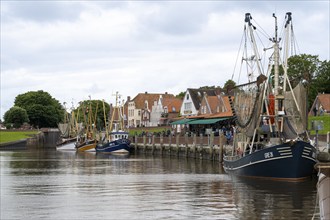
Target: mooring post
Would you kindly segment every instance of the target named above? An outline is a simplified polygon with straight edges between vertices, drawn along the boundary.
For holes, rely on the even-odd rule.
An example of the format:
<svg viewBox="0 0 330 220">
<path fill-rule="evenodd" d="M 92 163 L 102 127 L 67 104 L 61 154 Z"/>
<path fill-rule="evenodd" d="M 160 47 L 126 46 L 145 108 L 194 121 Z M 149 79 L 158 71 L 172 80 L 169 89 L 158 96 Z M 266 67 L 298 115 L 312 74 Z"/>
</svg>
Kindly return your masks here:
<svg viewBox="0 0 330 220">
<path fill-rule="evenodd" d="M 220 133 L 219 136 L 219 162 L 222 163 L 223 161 L 223 133 Z"/>
<path fill-rule="evenodd" d="M 188 154 L 188 133 L 186 133 L 185 136 L 185 155 L 187 158 Z"/>
<path fill-rule="evenodd" d="M 143 150 L 145 153 L 146 149 L 146 135 L 143 135 Z"/>
<path fill-rule="evenodd" d="M 164 147 L 163 140 L 163 135 L 161 132 L 160 137 L 160 146 L 161 156 L 163 153 L 163 145 Z"/>
<path fill-rule="evenodd" d="M 155 148 L 155 136 L 156 135 L 152 134 L 152 154 L 154 154 Z"/>
<path fill-rule="evenodd" d="M 209 145 L 210 149 L 210 156 L 213 161 L 214 157 L 213 159 L 214 155 L 214 134 L 215 133 L 211 132 L 210 137 L 210 147 Z"/>
</svg>

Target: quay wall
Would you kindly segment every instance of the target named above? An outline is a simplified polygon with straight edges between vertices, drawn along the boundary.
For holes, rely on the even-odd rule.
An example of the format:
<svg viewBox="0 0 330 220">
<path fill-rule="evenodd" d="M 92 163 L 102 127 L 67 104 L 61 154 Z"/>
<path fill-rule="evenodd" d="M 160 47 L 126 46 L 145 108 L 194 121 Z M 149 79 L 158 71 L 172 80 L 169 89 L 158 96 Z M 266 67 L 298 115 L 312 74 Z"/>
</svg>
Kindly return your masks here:
<svg viewBox="0 0 330 220">
<path fill-rule="evenodd" d="M 209 160 L 222 162 L 223 152 L 226 147 L 226 140 L 223 135 L 215 136 L 212 134 L 208 136 L 198 136 L 194 135 L 190 137 L 188 135 L 166 136 L 162 136 L 162 135 L 158 137 L 154 136 L 141 136 L 143 137 L 134 136 L 131 145 L 136 153 L 140 153 L 154 155 L 162 155 L 192 158 Z"/>
<path fill-rule="evenodd" d="M 44 148 L 49 149 L 56 148 L 56 143 L 58 140 L 60 135 L 60 131 L 56 128 L 43 128 L 36 134 L 28 138 L 16 141 L 11 142 L 3 143 L 0 144 L 0 150 L 17 150 L 30 149 L 36 148 L 36 149 L 40 148 Z"/>
</svg>

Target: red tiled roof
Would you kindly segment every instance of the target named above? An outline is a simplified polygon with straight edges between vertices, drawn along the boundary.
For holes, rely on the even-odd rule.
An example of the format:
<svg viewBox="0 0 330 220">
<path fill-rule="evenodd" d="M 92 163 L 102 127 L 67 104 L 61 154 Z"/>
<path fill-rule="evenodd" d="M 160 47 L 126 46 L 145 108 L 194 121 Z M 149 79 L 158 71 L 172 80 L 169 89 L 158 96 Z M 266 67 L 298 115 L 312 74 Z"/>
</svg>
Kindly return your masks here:
<svg viewBox="0 0 330 220">
<path fill-rule="evenodd" d="M 174 98 L 174 95 L 172 94 L 164 94 L 146 93 L 140 93 L 132 100 L 130 101 L 134 101 L 136 110 L 137 109 L 144 109 L 145 104 L 145 100 L 146 102 L 147 100 L 149 109 L 151 109 L 153 104 L 154 104 L 154 101 L 158 101 L 161 94 L 163 98 L 167 98 L 171 97 Z"/>
<path fill-rule="evenodd" d="M 330 94 L 319 94 L 317 97 L 319 101 L 319 106 L 323 105 L 322 106 L 322 108 L 328 112 L 330 112 Z"/>
<path fill-rule="evenodd" d="M 163 97 L 163 102 L 162 104 L 164 107 L 167 106 L 169 114 L 170 113 L 174 112 L 173 111 L 173 107 L 175 110 L 175 112 L 180 112 L 180 109 L 182 104 L 182 100 L 178 98 L 172 97 Z"/>
</svg>

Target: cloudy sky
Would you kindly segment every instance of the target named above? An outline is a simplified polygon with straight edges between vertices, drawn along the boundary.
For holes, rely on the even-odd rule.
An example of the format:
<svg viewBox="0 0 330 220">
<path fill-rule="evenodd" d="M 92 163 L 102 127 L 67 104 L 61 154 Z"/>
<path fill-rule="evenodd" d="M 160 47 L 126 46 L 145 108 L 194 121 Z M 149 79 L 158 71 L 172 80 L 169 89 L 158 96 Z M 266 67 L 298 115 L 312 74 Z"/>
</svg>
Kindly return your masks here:
<svg viewBox="0 0 330 220">
<path fill-rule="evenodd" d="M 114 98 L 113 94 L 118 90 L 125 100 L 127 96 L 135 97 L 140 92 L 177 94 L 189 88 L 197 88 L 203 86 L 222 86 L 232 75 L 243 30 L 245 13 L 250 12 L 254 20 L 271 35 L 273 31 L 274 20 L 271 13 L 276 13 L 280 23 L 284 21 L 285 12 L 292 12 L 296 39 L 300 53 L 319 55 L 320 60 L 329 60 L 329 1 L 177 1 L 25 1 L 1 0 L 1 117 L 12 106 L 17 95 L 31 91 L 43 90 L 62 103 L 67 102 L 67 107 L 89 98 L 113 102 Z"/>
</svg>

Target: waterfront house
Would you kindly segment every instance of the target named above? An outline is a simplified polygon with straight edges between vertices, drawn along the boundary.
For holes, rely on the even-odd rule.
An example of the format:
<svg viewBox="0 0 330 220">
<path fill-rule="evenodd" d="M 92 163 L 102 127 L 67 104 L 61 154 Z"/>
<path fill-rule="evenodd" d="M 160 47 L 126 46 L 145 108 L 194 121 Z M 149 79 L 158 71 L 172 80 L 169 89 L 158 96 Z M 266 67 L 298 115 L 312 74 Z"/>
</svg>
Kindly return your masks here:
<svg viewBox="0 0 330 220">
<path fill-rule="evenodd" d="M 230 111 L 230 105 L 228 106 L 229 103 L 228 98 L 227 96 L 220 95 L 212 96 L 208 96 L 205 92 L 204 94 L 199 111 L 198 115 L 209 115 L 218 113 L 222 112 L 226 112 Z"/>
<path fill-rule="evenodd" d="M 172 123 L 173 119 L 179 117 L 180 109 L 182 102 L 182 100 L 178 98 L 170 96 L 164 97 L 161 94 L 158 100 L 159 101 L 155 101 L 153 107 L 152 105 L 152 110 L 150 114 L 150 126 L 168 125 L 171 121 Z"/>
<path fill-rule="evenodd" d="M 178 132 L 184 132 L 188 131 L 194 133 L 201 134 L 205 134 L 212 131 L 219 131 L 223 126 L 227 126 L 232 123 L 232 113 L 228 96 L 223 95 L 220 89 L 208 90 L 196 90 L 188 89 L 185 95 L 183 102 L 188 103 L 190 102 L 192 107 L 197 106 L 199 107 L 198 110 L 192 108 L 191 114 L 187 115 L 183 115 L 174 122 L 170 124 L 172 124 L 174 129 Z M 183 103 L 180 111 L 184 110 L 189 111 L 186 105 Z M 195 106 L 193 99 L 197 103 Z M 192 111 L 195 110 L 196 112 Z"/>
<path fill-rule="evenodd" d="M 204 95 L 211 96 L 215 96 L 220 94 L 222 90 L 218 89 L 198 89 L 188 88 L 184 96 L 180 111 L 181 116 L 183 117 L 196 116 L 198 115 L 202 100 Z"/>
<path fill-rule="evenodd" d="M 168 94 L 167 92 L 163 94 L 157 93 L 150 93 L 144 92 L 146 93 L 140 93 L 131 100 L 128 103 L 128 126 L 131 127 L 147 127 L 152 126 L 150 119 L 151 119 L 152 106 L 159 100 L 160 96 L 162 96 L 162 98 L 167 98 L 171 97 L 174 98 L 174 94 Z"/>
</svg>

